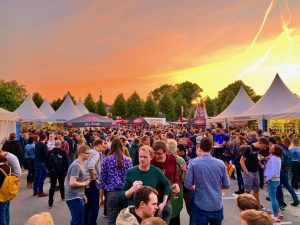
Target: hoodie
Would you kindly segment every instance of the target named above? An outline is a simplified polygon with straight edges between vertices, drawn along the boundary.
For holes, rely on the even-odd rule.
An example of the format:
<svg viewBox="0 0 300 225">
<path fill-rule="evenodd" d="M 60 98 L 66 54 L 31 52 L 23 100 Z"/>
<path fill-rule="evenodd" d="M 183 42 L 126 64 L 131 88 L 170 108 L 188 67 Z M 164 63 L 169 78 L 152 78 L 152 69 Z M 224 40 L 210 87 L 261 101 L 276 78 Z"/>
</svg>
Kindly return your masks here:
<svg viewBox="0 0 300 225">
<path fill-rule="evenodd" d="M 116 221 L 116 225 L 139 225 L 139 223 L 137 219 L 130 211 L 135 208 L 133 207 L 135 206 L 128 206 L 128 207 L 122 210 L 121 211 L 118 216 Z"/>
</svg>

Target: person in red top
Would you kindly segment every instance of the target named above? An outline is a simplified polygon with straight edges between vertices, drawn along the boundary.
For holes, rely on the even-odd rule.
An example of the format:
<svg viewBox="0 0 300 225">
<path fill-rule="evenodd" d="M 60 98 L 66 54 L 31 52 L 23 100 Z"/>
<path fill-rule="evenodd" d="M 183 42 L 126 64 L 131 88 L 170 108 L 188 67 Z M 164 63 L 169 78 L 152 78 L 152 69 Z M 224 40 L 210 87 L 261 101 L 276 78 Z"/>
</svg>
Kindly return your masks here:
<svg viewBox="0 0 300 225">
<path fill-rule="evenodd" d="M 154 156 L 151 162 L 151 165 L 158 167 L 169 180 L 171 184 L 171 189 L 173 193 L 179 193 L 180 191 L 178 173 L 177 175 L 176 164 L 176 157 L 172 154 L 167 152 L 167 146 L 165 142 L 163 141 L 157 141 L 153 143 Z M 163 220 L 165 220 L 168 225 L 172 214 L 172 207 L 170 201 L 168 201 L 167 204 L 164 209 L 161 216 Z M 158 190 L 159 194 L 159 196 L 161 196 L 160 192 L 162 191 Z M 159 199 L 160 202 L 163 199 Z"/>
<path fill-rule="evenodd" d="M 61 142 L 61 149 L 64 150 L 65 154 L 66 153 L 68 159 L 69 155 L 69 150 L 70 152 L 69 148 L 70 149 L 68 142 L 64 140 L 64 138 L 63 133 L 59 131 L 58 133 L 57 131 L 57 140 L 60 140 Z"/>
</svg>

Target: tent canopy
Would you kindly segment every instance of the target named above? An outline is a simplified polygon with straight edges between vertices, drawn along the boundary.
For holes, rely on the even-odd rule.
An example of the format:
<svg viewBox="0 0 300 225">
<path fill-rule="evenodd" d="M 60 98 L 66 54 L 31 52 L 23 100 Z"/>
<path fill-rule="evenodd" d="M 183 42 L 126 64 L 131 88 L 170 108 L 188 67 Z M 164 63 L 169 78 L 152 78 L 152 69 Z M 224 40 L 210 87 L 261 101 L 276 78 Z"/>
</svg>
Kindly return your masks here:
<svg viewBox="0 0 300 225">
<path fill-rule="evenodd" d="M 278 74 L 277 74 L 271 85 L 267 91 L 264 95 L 256 104 L 246 111 L 241 114 L 236 120 L 245 118 L 249 120 L 254 119 L 258 119 L 263 118 L 267 119 L 272 117 L 276 115 L 282 114 L 283 109 L 286 109 L 299 103 L 300 99 L 291 92 L 281 79 Z"/>
<path fill-rule="evenodd" d="M 32 121 L 40 121 L 46 118 L 46 115 L 40 111 L 35 104 L 32 99 L 30 95 L 28 95 L 25 99 L 24 101 L 14 112 L 19 114 L 19 119 L 25 121 L 31 122 Z"/>
<path fill-rule="evenodd" d="M 113 120 L 103 116 L 93 113 L 89 113 L 87 114 L 86 114 L 68 121 L 64 123 L 64 126 L 67 127 L 109 127 L 114 126 L 117 124 L 116 121 Z"/>
<path fill-rule="evenodd" d="M 280 114 L 273 115 L 268 118 L 271 119 L 299 119 L 300 117 L 300 103 L 297 104 L 282 111 L 282 113 Z"/>
<path fill-rule="evenodd" d="M 128 123 L 131 125 L 136 126 L 149 126 L 149 123 L 142 117 L 139 117 L 135 118 L 131 118 Z"/>
<path fill-rule="evenodd" d="M 76 105 L 76 108 L 80 111 L 82 115 L 88 114 L 89 112 L 85 105 L 83 103 L 81 99 L 80 98 Z"/>
<path fill-rule="evenodd" d="M 208 120 L 210 122 L 224 122 L 225 120 L 229 121 L 233 119 L 234 117 L 238 117 L 240 114 L 244 112 L 250 108 L 254 105 L 254 103 L 248 95 L 245 90 L 243 86 L 242 85 L 238 93 L 234 99 L 228 106 L 225 110 L 215 117 Z"/>
<path fill-rule="evenodd" d="M 48 117 L 55 113 L 54 109 L 52 107 L 49 103 L 47 99 L 45 99 L 43 103 L 40 107 L 41 108 L 39 108 L 42 113 L 43 113 Z"/>
<path fill-rule="evenodd" d="M 46 121 L 61 122 L 65 122 L 72 119 L 82 116 L 82 113 L 77 109 L 72 100 L 69 94 L 68 94 L 66 98 L 62 104 L 56 112 L 46 119 Z"/>
<path fill-rule="evenodd" d="M 19 119 L 19 115 L 16 113 L 11 112 L 6 110 L 2 108 L 0 108 L 0 121 L 6 121 L 11 122 L 11 121 L 15 122 L 16 121 Z"/>
</svg>

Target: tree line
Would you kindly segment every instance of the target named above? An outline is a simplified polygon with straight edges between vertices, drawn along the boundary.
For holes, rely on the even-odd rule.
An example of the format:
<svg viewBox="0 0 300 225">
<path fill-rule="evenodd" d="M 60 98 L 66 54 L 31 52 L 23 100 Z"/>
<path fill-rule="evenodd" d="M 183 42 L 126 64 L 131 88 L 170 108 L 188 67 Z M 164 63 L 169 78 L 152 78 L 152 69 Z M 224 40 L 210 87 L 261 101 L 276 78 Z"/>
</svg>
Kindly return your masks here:
<svg viewBox="0 0 300 225">
<path fill-rule="evenodd" d="M 187 81 L 185 82 L 173 85 L 165 84 L 151 91 L 148 95 L 145 100 L 142 99 L 136 91 L 135 91 L 126 99 L 123 93 L 117 95 L 111 107 L 103 101 L 103 97 L 101 93 L 96 101 L 93 97 L 89 92 L 83 101 L 83 102 L 89 111 L 103 115 L 110 113 L 114 116 L 119 116 L 123 118 L 142 116 L 154 117 L 165 116 L 169 122 L 182 117 L 193 117 L 197 104 L 202 98 L 203 89 L 198 84 Z M 245 84 L 240 79 L 230 84 L 219 92 L 217 97 L 212 99 L 207 96 L 204 98 L 205 100 L 207 112 L 209 116 L 216 116 L 226 108 L 232 101 L 238 92 L 241 86 L 243 86 L 250 97 L 255 103 L 261 96 L 257 95 L 253 89 Z M 16 80 L 5 82 L 4 80 L 0 80 L 0 107 L 1 107 L 10 111 L 14 111 L 22 103 L 26 96 L 27 92 L 24 85 L 20 85 Z M 68 94 L 70 95 L 75 105 L 76 101 L 73 95 L 69 92 L 61 98 L 54 99 L 50 104 L 51 104 L 55 111 L 60 107 Z M 44 99 L 39 92 L 34 92 L 31 96 L 38 108 L 43 103 Z"/>
</svg>

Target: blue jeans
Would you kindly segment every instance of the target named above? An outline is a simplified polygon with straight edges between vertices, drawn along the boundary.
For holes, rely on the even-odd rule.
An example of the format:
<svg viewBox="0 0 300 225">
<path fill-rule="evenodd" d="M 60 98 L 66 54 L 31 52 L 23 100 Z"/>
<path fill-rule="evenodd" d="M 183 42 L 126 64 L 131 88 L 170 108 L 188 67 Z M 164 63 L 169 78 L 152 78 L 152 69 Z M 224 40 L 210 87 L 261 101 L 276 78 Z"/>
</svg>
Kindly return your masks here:
<svg viewBox="0 0 300 225">
<path fill-rule="evenodd" d="M 280 184 L 280 181 L 269 181 L 268 184 L 268 192 L 272 205 L 273 212 L 275 216 L 278 216 L 279 208 L 279 204 L 276 197 L 277 188 Z"/>
<path fill-rule="evenodd" d="M 69 208 L 71 215 L 72 218 L 71 219 L 70 225 L 84 225 L 84 203 L 82 198 L 75 198 L 77 199 L 67 200 L 66 202 Z"/>
<path fill-rule="evenodd" d="M 10 215 L 9 211 L 10 201 L 5 201 L 7 202 L 0 202 L 0 224 L 3 225 L 9 225 L 10 221 Z"/>
<path fill-rule="evenodd" d="M 207 224 L 214 225 L 221 225 L 224 217 L 223 212 L 223 207 L 221 210 L 213 211 L 207 211 L 200 209 L 195 203 L 194 206 L 194 213 L 192 214 L 193 218 L 191 223 L 189 224 L 192 225 L 209 225 Z"/>
<path fill-rule="evenodd" d="M 280 185 L 278 186 L 276 195 L 279 205 L 282 206 L 284 202 L 284 198 L 282 188 L 281 186 L 283 185 L 289 192 L 291 195 L 294 201 L 298 201 L 298 197 L 295 192 L 293 188 L 291 186 L 289 182 L 289 171 L 281 171 L 280 176 Z"/>
<path fill-rule="evenodd" d="M 43 193 L 43 189 L 44 181 L 46 177 L 46 168 L 45 164 L 35 164 L 35 169 L 34 182 L 33 189 L 34 193 Z"/>
<path fill-rule="evenodd" d="M 96 183 L 95 181 L 91 181 L 89 185 L 85 189 L 85 194 L 87 198 L 87 204 L 84 204 L 84 224 L 87 225 L 97 225 L 96 221 L 98 216 L 99 208 L 99 190 L 96 185 Z"/>
</svg>

